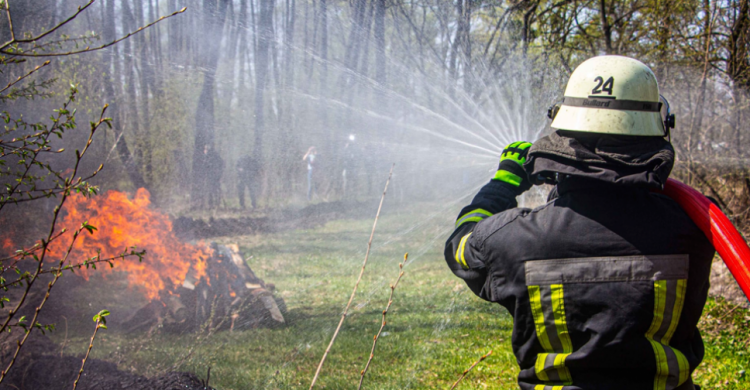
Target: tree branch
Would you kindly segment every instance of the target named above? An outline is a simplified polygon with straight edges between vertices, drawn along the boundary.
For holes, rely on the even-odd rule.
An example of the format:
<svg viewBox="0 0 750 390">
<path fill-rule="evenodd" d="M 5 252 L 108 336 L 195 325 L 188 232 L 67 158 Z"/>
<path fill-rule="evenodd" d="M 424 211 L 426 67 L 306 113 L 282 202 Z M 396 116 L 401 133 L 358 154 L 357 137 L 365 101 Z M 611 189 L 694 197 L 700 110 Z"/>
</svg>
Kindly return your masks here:
<svg viewBox="0 0 750 390">
<path fill-rule="evenodd" d="M 361 376 L 358 388 L 358 390 L 361 390 L 365 376 L 374 357 L 376 346 L 382 332 L 386 324 L 386 316 L 390 307 L 393 302 L 393 296 L 399 282 L 404 274 L 403 268 L 408 258 L 408 253 L 405 253 L 403 261 L 399 265 L 399 273 L 397 278 L 394 283 L 390 286 L 391 292 L 385 309 L 382 313 L 382 321 L 379 329 L 373 340 L 373 344 L 369 358 L 364 368 L 361 372 Z"/>
<path fill-rule="evenodd" d="M 17 83 L 34 73 L 40 69 L 50 64 L 50 60 L 46 61 L 41 65 L 37 66 L 32 70 L 23 75 L 18 77 L 15 81 L 10 82 L 7 86 L 0 90 L 0 94 L 1 93 L 5 91 Z"/>
<path fill-rule="evenodd" d="M 60 53 L 47 53 L 43 54 L 37 53 L 10 52 L 5 49 L 7 46 L 0 47 L 0 53 L 12 56 L 33 57 L 49 57 L 66 56 L 96 51 L 101 50 L 114 45 L 160 22 L 165 19 L 178 15 L 186 11 L 187 7 L 183 7 L 182 9 L 161 17 L 155 21 L 138 28 L 138 29 L 110 42 L 94 48 L 87 47 L 82 50 L 72 51 Z"/>
<path fill-rule="evenodd" d="M 79 6 L 76 12 L 68 18 L 60 23 L 37 36 L 32 38 L 16 40 L 15 35 L 13 31 L 12 23 L 10 23 L 10 12 L 7 0 L 6 1 L 6 8 L 10 25 L 11 35 L 11 40 L 0 46 L 0 51 L 15 43 L 28 43 L 33 42 L 42 38 L 48 35 L 57 30 L 63 26 L 77 17 L 81 13 L 89 7 L 96 0 L 91 0 L 83 6 Z"/>
<path fill-rule="evenodd" d="M 456 388 L 456 387 L 466 376 L 473 368 L 492 354 L 492 351 L 489 351 L 489 352 L 481 357 L 476 361 L 467 369 L 463 372 L 459 378 L 450 388 L 450 390 L 452 390 Z"/>
</svg>

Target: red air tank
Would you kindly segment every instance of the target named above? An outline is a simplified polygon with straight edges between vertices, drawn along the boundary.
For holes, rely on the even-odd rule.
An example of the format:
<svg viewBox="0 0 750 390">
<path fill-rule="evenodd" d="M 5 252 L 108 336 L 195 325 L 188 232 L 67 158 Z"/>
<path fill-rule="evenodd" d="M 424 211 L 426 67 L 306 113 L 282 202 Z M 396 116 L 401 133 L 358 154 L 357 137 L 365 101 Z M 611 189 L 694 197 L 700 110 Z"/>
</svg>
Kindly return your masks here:
<svg viewBox="0 0 750 390">
<path fill-rule="evenodd" d="M 722 211 L 708 199 L 696 190 L 685 184 L 669 178 L 662 192 L 677 202 L 704 233 L 717 251 L 740 286 L 746 297 L 750 298 L 750 249 L 744 239 Z"/>
</svg>

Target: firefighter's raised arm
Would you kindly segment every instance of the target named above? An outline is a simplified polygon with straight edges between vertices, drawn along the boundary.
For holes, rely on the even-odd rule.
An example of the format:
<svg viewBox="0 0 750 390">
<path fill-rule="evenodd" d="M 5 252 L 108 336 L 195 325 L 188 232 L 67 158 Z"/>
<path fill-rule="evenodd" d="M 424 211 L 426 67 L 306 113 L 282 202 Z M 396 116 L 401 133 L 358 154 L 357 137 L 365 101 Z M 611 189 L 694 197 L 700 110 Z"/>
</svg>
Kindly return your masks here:
<svg viewBox="0 0 750 390">
<path fill-rule="evenodd" d="M 528 142 L 518 141 L 507 146 L 502 152 L 498 169 L 493 178 L 479 191 L 470 204 L 462 209 L 455 223 L 455 230 L 446 243 L 445 258 L 449 267 L 455 275 L 463 279 L 474 293 L 484 299 L 490 299 L 488 292 L 483 288 L 487 279 L 486 263 L 482 256 L 482 239 L 474 234 L 475 228 L 485 219 L 499 213 L 517 206 L 516 197 L 530 188 L 531 184 L 523 167 L 528 151 L 532 144 Z"/>
</svg>

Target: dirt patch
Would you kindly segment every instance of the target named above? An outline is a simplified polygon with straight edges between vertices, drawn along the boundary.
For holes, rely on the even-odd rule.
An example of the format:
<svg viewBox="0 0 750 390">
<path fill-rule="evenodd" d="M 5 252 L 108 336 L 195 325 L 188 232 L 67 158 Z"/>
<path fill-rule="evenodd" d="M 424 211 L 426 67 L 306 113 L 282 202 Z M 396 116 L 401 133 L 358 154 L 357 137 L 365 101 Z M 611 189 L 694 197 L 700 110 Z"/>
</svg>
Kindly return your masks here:
<svg viewBox="0 0 750 390">
<path fill-rule="evenodd" d="M 716 256 L 713 261 L 710 279 L 711 286 L 708 294 L 713 297 L 721 297 L 735 305 L 743 305 L 747 308 L 750 308 L 750 302 L 744 294 L 729 270 L 719 256 Z"/>
<path fill-rule="evenodd" d="M 373 204 L 350 201 L 337 201 L 320 203 L 307 206 L 301 209 L 287 209 L 279 211 L 267 217 L 253 218 L 249 217 L 227 218 L 211 218 L 207 220 L 182 216 L 175 219 L 173 223 L 173 232 L 182 239 L 188 240 L 259 233 L 267 233 L 300 228 L 313 228 L 324 224 L 330 221 L 343 218 L 351 218 L 372 217 L 375 212 Z"/>
</svg>

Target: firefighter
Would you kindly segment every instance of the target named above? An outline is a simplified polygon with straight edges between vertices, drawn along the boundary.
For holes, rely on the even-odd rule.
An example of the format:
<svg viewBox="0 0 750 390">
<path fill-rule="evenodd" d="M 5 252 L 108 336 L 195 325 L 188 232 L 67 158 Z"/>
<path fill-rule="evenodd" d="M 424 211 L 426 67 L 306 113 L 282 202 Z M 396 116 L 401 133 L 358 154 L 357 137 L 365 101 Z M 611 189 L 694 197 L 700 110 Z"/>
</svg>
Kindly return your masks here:
<svg viewBox="0 0 750 390">
<path fill-rule="evenodd" d="M 210 209 L 217 208 L 221 202 L 221 180 L 225 166 L 225 163 L 220 154 L 212 144 L 207 144 L 204 150 L 204 155 L 206 178 L 206 187 L 208 205 Z"/>
<path fill-rule="evenodd" d="M 309 203 L 312 199 L 313 194 L 317 194 L 315 183 L 316 174 L 318 162 L 316 158 L 318 154 L 316 148 L 312 145 L 301 159 L 307 163 L 307 194 L 306 198 Z"/>
<path fill-rule="evenodd" d="M 651 70 L 640 61 L 620 56 L 600 56 L 585 61 L 570 75 L 563 102 L 550 110 L 553 133 L 532 144 L 515 141 L 503 150 L 497 172 L 458 216 L 453 233 L 446 243 L 445 258 L 450 268 L 479 297 L 506 307 L 514 319 L 512 347 L 520 368 L 518 383 L 522 390 L 700 389 L 692 383 L 691 375 L 704 357 L 704 348 L 697 325 L 707 297 L 710 268 L 715 248 L 676 202 L 657 192 L 666 182 L 674 163 L 674 150 L 666 138 L 674 116 L 663 115 L 657 81 Z M 554 183 L 548 203 L 535 209 L 517 208 L 516 198 L 534 184 Z"/>
<path fill-rule="evenodd" d="M 249 155 L 245 155 L 238 160 L 236 167 L 238 179 L 238 184 L 237 186 L 239 201 L 241 208 L 245 210 L 245 192 L 246 188 L 250 198 L 253 209 L 257 209 L 257 202 L 261 187 L 261 165 L 257 158 Z"/>
</svg>

